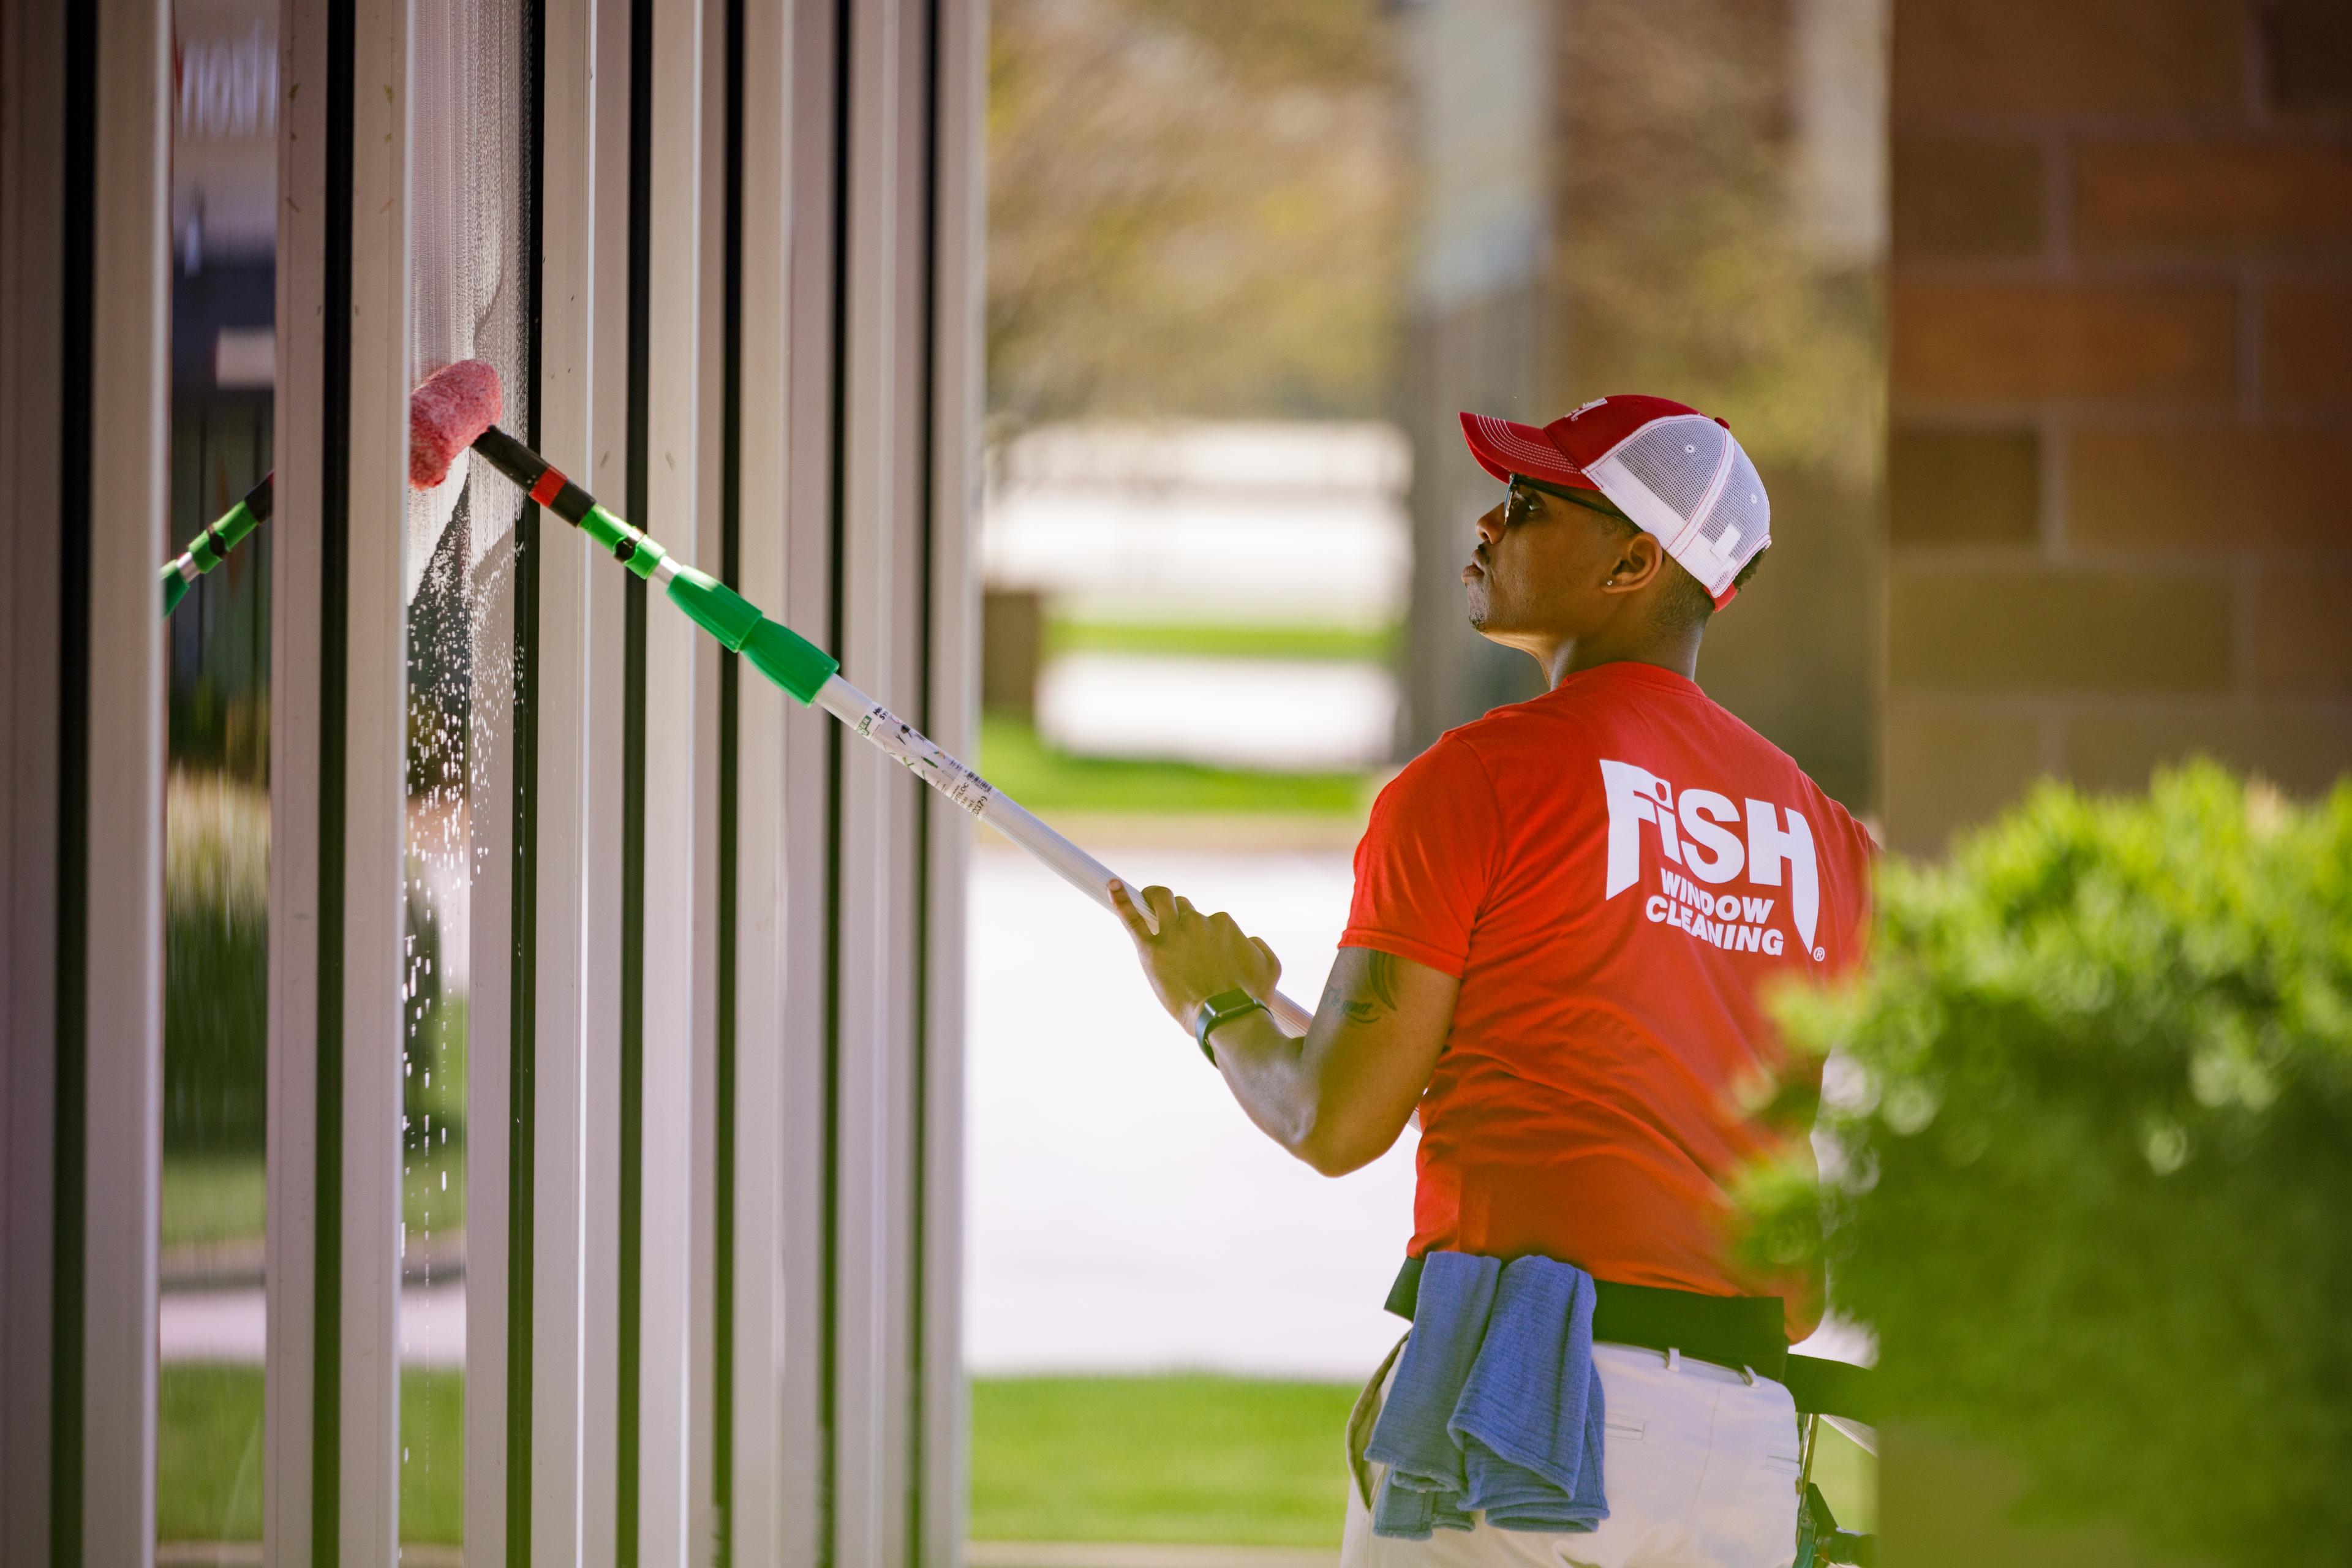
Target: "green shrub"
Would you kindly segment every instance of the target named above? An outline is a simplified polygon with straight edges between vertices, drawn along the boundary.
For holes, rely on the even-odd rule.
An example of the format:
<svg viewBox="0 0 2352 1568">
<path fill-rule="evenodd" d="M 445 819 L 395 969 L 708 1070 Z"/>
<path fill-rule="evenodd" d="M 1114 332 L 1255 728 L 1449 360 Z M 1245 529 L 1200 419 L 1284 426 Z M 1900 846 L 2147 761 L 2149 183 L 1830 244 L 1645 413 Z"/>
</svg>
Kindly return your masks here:
<svg viewBox="0 0 2352 1568">
<path fill-rule="evenodd" d="M 173 1152 L 260 1151 L 264 1137 L 267 1060 L 268 799 L 266 791 L 215 773 L 174 772 L 168 783 L 166 814 L 164 1057 L 164 1141 Z"/>
<path fill-rule="evenodd" d="M 1748 1194 L 1760 1255 L 1824 1261 L 1839 1307 L 1875 1330 L 1889 1414 L 1991 1446 L 2024 1470 L 2030 1518 L 2123 1517 L 2152 1542 L 2243 1563 L 2345 1562 L 2352 1535 L 2352 784 L 2308 809 L 2200 763 L 2158 778 L 2147 797 L 2094 800 L 2053 784 L 1938 866 L 1891 864 L 1884 871 L 1874 964 L 1843 993 L 1782 997 L 1782 1018 L 1800 1046 L 1826 1054 L 1821 1121 L 1836 1151 L 1818 1183 L 1795 1170 L 1761 1173 Z"/>
</svg>

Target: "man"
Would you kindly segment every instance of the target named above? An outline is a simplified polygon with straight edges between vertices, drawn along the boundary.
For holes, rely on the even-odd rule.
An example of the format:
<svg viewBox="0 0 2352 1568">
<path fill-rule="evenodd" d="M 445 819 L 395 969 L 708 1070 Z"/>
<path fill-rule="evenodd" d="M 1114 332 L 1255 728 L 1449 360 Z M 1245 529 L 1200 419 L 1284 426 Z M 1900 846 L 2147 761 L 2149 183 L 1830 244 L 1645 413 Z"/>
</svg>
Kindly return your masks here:
<svg viewBox="0 0 2352 1568">
<path fill-rule="evenodd" d="M 1663 398 L 1601 399 L 1541 428 L 1465 414 L 1471 451 L 1505 487 L 1462 574 L 1473 627 L 1536 658 L 1551 689 L 1445 734 L 1382 791 L 1358 853 L 1352 915 L 1308 1035 L 1286 1037 L 1260 1005 L 1280 973 L 1275 953 L 1223 913 L 1203 917 L 1164 888 L 1113 891 L 1153 987 L 1172 1016 L 1197 1037 L 1256 1126 L 1319 1172 L 1336 1176 L 1372 1162 L 1420 1115 L 1413 1258 L 1557 1258 L 1598 1280 L 1590 1366 L 1605 1399 L 1605 1519 L 1588 1532 L 1476 1526 L 1410 1541 L 1373 1528 L 1386 1468 L 1365 1456 L 1398 1362 L 1377 1373 L 1350 1427 L 1351 1491 L 1344 1561 L 1397 1568 L 1507 1562 L 1639 1567 L 1789 1564 L 1795 1550 L 1799 1439 L 1790 1393 L 1770 1375 L 1819 1314 L 1815 1282 L 1757 1279 L 1732 1256 L 1727 1188 L 1748 1161 L 1801 1144 L 1803 1130 L 1767 1126 L 1753 1107 L 1783 1057 L 1759 999 L 1769 982 L 1832 975 L 1858 955 L 1873 848 L 1864 830 L 1777 749 L 1706 698 L 1692 680 L 1702 637 L 1769 544 L 1769 506 L 1760 479 L 1726 426 Z M 1411 1312 L 1415 1262 L 1391 1303 Z"/>
</svg>

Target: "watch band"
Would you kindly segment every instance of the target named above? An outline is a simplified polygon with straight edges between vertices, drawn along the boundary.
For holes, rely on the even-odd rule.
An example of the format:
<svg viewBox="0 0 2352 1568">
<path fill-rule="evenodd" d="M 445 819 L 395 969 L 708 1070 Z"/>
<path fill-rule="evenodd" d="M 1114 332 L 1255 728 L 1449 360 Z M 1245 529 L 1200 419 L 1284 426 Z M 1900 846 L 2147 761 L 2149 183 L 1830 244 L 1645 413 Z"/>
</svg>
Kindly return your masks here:
<svg viewBox="0 0 2352 1568">
<path fill-rule="evenodd" d="M 1216 1028 L 1253 1011 L 1269 1011 L 1264 1003 L 1242 989 L 1236 988 L 1212 996 L 1202 1004 L 1196 1023 L 1196 1039 L 1205 1058 L 1213 1065 L 1216 1059 L 1209 1037 Z"/>
</svg>

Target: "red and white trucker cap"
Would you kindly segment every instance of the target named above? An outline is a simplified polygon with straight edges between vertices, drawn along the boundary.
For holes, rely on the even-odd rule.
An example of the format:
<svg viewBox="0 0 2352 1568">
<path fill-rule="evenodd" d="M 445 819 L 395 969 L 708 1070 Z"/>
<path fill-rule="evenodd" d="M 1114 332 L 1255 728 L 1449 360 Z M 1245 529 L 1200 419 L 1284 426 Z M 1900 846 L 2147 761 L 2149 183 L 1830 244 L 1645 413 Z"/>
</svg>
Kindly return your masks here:
<svg viewBox="0 0 2352 1568">
<path fill-rule="evenodd" d="M 1559 487 L 1599 492 L 1642 529 L 1658 538 L 1669 554 L 1708 591 L 1719 609 L 1735 595 L 1734 578 L 1769 541 L 1769 501 L 1757 470 L 1726 424 L 1678 403 L 1654 396 L 1619 395 L 1598 399 L 1542 427 L 1465 412 L 1460 416 L 1468 447 L 1486 471 L 1507 483 L 1516 475 Z"/>
</svg>

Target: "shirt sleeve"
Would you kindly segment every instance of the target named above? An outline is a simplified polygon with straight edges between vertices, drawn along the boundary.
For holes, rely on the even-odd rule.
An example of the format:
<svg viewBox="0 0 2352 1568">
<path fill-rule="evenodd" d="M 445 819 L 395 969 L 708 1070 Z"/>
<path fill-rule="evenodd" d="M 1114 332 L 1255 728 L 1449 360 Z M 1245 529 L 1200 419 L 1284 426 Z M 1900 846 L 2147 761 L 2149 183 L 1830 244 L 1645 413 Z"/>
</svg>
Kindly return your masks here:
<svg viewBox="0 0 2352 1568">
<path fill-rule="evenodd" d="M 1489 889 L 1501 835 L 1499 804 L 1490 778 L 1470 745 L 1450 733 L 1406 766 L 1378 796 L 1354 859 L 1355 883 L 1349 921 L 1339 945 L 1378 950 L 1461 977 L 1466 963 L 1472 929 Z"/>
</svg>

